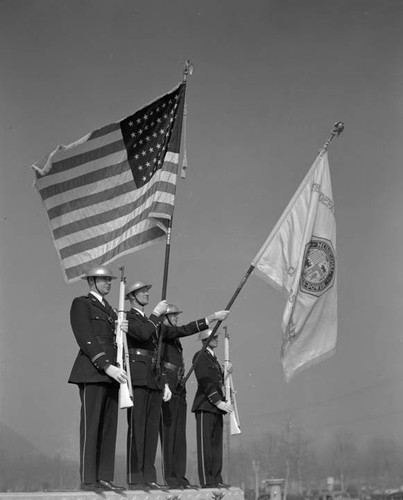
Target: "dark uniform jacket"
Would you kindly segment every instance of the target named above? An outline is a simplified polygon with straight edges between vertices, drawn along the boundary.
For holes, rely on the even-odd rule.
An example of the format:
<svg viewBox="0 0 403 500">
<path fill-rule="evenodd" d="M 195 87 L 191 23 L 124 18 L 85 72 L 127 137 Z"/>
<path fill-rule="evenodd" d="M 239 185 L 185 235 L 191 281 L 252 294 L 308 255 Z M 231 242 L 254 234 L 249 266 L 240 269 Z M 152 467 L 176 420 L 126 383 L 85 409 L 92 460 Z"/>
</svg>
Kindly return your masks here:
<svg viewBox="0 0 403 500">
<path fill-rule="evenodd" d="M 127 314 L 128 325 L 127 340 L 129 351 L 131 378 L 132 386 L 144 386 L 153 389 L 161 389 L 165 381 L 156 375 L 155 367 L 158 343 L 157 329 L 163 319 L 151 313 L 150 318 L 144 316 L 136 309 L 132 308 Z"/>
<path fill-rule="evenodd" d="M 116 360 L 115 327 L 116 314 L 109 304 L 103 306 L 91 293 L 86 296 L 82 296 L 74 299 L 70 311 L 70 320 L 72 329 L 80 349 L 72 369 L 68 382 L 73 384 L 88 383 L 116 383 L 113 379 L 106 375 L 104 368 L 110 364 L 115 364 Z"/>
<path fill-rule="evenodd" d="M 192 407 L 192 412 L 202 411 L 207 411 L 213 413 L 226 414 L 214 404 L 225 400 L 224 391 L 224 374 L 221 366 L 217 358 L 214 356 L 206 349 L 200 356 L 194 367 L 195 374 L 197 379 L 198 385 L 194 400 Z M 193 363 L 198 355 L 202 351 L 198 351 L 193 358 Z"/>
<path fill-rule="evenodd" d="M 162 352 L 161 358 L 163 362 L 162 369 L 165 375 L 171 391 L 175 393 L 178 388 L 178 384 L 182 381 L 184 374 L 184 369 L 183 348 L 179 338 L 186 337 L 207 329 L 208 325 L 205 318 L 194 321 L 182 326 L 173 326 L 162 324 L 161 327 L 161 333 L 163 337 Z"/>
</svg>

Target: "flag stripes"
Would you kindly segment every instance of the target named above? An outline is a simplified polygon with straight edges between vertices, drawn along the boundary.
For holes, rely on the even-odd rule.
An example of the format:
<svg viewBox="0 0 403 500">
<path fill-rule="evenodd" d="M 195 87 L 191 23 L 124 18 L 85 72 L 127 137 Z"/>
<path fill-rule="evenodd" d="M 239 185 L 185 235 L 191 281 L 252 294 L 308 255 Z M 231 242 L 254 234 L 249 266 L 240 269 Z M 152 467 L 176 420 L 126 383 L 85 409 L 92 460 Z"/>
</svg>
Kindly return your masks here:
<svg viewBox="0 0 403 500">
<path fill-rule="evenodd" d="M 93 257 L 87 261 L 81 262 L 75 265 L 67 261 L 65 274 L 67 280 L 72 282 L 78 280 L 77 276 L 84 274 L 83 270 L 93 266 L 101 265 L 106 262 L 111 262 L 117 258 L 133 252 L 141 250 L 152 244 L 157 242 L 165 238 L 165 232 L 158 227 L 152 227 L 141 232 L 127 236 L 118 246 L 110 250 L 104 248 L 94 249 L 93 255 L 98 255 L 98 257 Z"/>
<path fill-rule="evenodd" d="M 113 261 L 119 256 L 140 249 L 163 238 L 166 234 L 167 223 L 173 212 L 177 177 L 185 87 L 182 83 L 177 88 L 121 121 L 104 126 L 67 146 L 59 146 L 43 161 L 33 165 L 36 176 L 35 186 L 40 194 L 48 216 L 55 246 L 60 258 L 66 281 L 74 281 L 84 274 L 88 268 Z"/>
</svg>

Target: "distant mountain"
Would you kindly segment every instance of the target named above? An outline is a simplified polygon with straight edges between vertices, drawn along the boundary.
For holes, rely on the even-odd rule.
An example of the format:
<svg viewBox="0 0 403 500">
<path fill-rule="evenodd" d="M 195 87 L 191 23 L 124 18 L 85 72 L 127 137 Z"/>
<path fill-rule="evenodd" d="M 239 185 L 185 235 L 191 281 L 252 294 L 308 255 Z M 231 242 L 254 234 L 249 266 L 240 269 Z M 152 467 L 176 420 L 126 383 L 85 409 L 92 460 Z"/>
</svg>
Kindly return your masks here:
<svg viewBox="0 0 403 500">
<path fill-rule="evenodd" d="M 23 457 L 30 457 L 37 456 L 42 454 L 31 442 L 19 434 L 8 425 L 0 422 L 0 456 L 7 457 L 7 460 L 11 461 Z"/>
</svg>

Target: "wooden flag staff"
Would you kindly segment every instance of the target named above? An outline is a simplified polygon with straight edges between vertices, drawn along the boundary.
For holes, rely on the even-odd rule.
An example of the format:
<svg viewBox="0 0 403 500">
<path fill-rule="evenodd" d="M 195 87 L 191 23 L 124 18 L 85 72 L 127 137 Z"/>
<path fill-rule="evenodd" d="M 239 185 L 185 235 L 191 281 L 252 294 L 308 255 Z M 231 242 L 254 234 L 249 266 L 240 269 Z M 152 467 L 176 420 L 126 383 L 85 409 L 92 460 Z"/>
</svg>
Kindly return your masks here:
<svg viewBox="0 0 403 500">
<path fill-rule="evenodd" d="M 171 236 L 173 216 L 173 211 L 168 223 L 167 233 L 167 237 L 165 253 L 164 272 L 162 290 L 161 299 L 164 300 L 166 299 L 167 284 L 168 278 L 169 262 L 170 254 Z M 185 86 L 185 93 L 186 89 L 187 78 L 188 74 L 192 74 L 193 67 L 188 59 L 185 63 L 183 74 L 183 83 Z"/>
<path fill-rule="evenodd" d="M 171 240 L 172 226 L 174 211 L 174 205 L 172 209 L 172 214 L 169 220 L 168 219 L 167 235 L 165 251 L 164 268 L 163 281 L 162 285 L 161 300 L 165 300 L 167 293 L 167 288 L 169 265 L 170 256 Z M 189 74 L 191 75 L 193 71 L 193 66 L 188 59 L 185 63 L 183 74 L 183 82 L 185 89 L 185 93 L 184 98 L 185 100 L 187 78 Z M 159 330 L 158 335 L 158 341 L 157 354 L 156 367 L 157 371 L 161 369 L 162 337 Z"/>
</svg>

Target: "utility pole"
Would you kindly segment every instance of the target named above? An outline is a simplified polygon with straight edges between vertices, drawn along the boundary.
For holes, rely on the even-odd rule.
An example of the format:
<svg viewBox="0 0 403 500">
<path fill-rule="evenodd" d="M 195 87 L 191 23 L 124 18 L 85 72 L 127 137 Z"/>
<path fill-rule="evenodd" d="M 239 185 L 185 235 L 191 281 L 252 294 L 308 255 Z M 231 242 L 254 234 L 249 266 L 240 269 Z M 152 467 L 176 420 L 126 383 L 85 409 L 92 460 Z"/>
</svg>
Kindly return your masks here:
<svg viewBox="0 0 403 500">
<path fill-rule="evenodd" d="M 259 495 L 259 480 L 260 462 L 257 460 L 252 460 L 252 466 L 254 471 L 255 477 L 255 500 L 257 500 L 257 499 Z"/>
<path fill-rule="evenodd" d="M 287 422 L 286 435 L 285 443 L 286 447 L 286 475 L 284 485 L 283 496 L 283 500 L 287 500 L 288 487 L 290 471 L 290 457 L 291 453 L 290 446 L 290 436 L 291 422 L 290 420 Z"/>
</svg>

